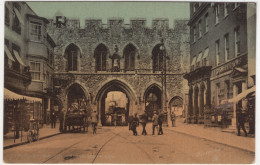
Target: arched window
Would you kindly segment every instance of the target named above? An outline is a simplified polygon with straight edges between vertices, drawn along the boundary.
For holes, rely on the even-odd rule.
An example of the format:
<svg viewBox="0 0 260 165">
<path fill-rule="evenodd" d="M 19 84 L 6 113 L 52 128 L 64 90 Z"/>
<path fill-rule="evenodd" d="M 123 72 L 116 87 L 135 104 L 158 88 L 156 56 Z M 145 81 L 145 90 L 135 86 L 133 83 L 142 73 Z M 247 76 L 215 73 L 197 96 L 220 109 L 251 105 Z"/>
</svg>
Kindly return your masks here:
<svg viewBox="0 0 260 165">
<path fill-rule="evenodd" d="M 126 46 L 124 50 L 123 55 L 125 59 L 125 70 L 128 71 L 133 71 L 135 68 L 135 60 L 136 48 L 131 44 L 130 44 Z"/>
<path fill-rule="evenodd" d="M 104 44 L 100 44 L 100 46 L 99 44 L 95 50 L 94 55 L 96 62 L 96 71 L 106 71 L 106 60 L 108 51 L 107 50 L 106 46 Z"/>
<path fill-rule="evenodd" d="M 67 58 L 67 63 L 68 61 L 67 66 L 68 66 L 67 69 L 69 71 L 77 71 L 78 69 L 78 59 L 80 52 L 79 48 L 74 44 L 71 44 L 66 48 L 65 55 Z"/>
<path fill-rule="evenodd" d="M 159 44 L 155 46 L 152 52 L 153 67 L 153 71 L 162 71 L 163 67 L 163 53 L 160 49 L 160 46 L 162 45 Z"/>
</svg>

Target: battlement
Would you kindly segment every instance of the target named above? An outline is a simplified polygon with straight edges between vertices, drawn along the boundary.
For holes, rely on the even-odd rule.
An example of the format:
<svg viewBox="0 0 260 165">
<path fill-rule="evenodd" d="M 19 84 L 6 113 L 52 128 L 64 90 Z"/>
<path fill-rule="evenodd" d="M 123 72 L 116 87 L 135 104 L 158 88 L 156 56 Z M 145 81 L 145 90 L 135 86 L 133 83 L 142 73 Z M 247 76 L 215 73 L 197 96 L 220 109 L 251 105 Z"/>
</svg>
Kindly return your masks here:
<svg viewBox="0 0 260 165">
<path fill-rule="evenodd" d="M 61 23 L 63 27 L 74 28 L 93 29 L 91 28 L 104 29 L 114 29 L 112 28 L 121 29 L 130 29 L 145 28 L 149 29 L 166 30 L 170 29 L 169 24 L 169 19 L 167 18 L 158 18 L 152 19 L 152 23 L 151 27 L 147 26 L 147 19 L 143 18 L 132 18 L 130 19 L 130 23 L 126 24 L 125 23 L 123 18 L 109 18 L 106 23 L 102 22 L 102 18 L 89 18 L 85 19 L 85 25 L 84 27 L 80 27 L 80 19 L 76 18 L 65 18 L 67 17 L 61 16 L 55 16 L 53 19 L 48 19 L 50 22 L 49 26 L 57 26 L 57 20 L 60 20 L 64 22 L 61 22 Z M 186 25 L 187 19 L 182 19 L 184 20 L 176 20 L 174 21 L 174 25 L 178 25 L 178 26 L 182 25 Z M 55 18 L 56 17 L 65 17 L 63 18 L 59 19 Z"/>
<path fill-rule="evenodd" d="M 157 19 L 153 19 L 152 22 L 152 29 L 165 29 L 163 28 L 169 29 L 169 19 L 165 18 L 155 18 Z"/>
</svg>

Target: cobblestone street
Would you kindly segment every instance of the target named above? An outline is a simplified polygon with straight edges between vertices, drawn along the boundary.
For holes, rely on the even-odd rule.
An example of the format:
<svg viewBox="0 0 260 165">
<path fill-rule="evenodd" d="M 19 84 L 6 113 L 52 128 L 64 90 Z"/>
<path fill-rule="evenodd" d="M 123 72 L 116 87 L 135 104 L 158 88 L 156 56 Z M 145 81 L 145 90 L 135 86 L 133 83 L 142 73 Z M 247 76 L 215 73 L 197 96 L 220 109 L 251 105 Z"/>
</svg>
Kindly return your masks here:
<svg viewBox="0 0 260 165">
<path fill-rule="evenodd" d="M 147 127 L 148 135 L 146 136 L 140 135 L 141 131 L 141 126 L 138 127 L 138 136 L 133 136 L 131 131 L 130 133 L 127 127 L 100 127 L 97 134 L 93 135 L 91 130 L 87 133 L 70 133 L 59 135 L 32 143 L 4 150 L 4 161 L 7 163 L 139 163 L 220 163 L 252 163 L 254 160 L 254 152 L 251 152 L 221 144 L 198 137 L 191 136 L 186 134 L 176 132 L 173 127 L 164 128 L 164 135 L 151 135 L 152 131 L 150 123 Z M 234 134 L 233 138 L 237 138 Z"/>
</svg>

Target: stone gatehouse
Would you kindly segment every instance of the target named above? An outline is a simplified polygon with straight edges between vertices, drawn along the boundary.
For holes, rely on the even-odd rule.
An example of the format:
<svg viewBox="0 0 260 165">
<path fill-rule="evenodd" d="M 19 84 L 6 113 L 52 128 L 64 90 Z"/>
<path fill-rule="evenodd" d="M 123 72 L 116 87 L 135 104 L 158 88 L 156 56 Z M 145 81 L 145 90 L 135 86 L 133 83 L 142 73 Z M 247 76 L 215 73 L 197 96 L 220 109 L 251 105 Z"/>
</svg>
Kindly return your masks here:
<svg viewBox="0 0 260 165">
<path fill-rule="evenodd" d="M 53 103 L 58 105 L 67 109 L 75 98 L 86 100 L 88 104 L 98 111 L 100 121 L 104 124 L 103 120 L 105 117 L 105 99 L 108 93 L 112 91 L 120 91 L 124 93 L 128 99 L 127 106 L 127 115 L 135 113 L 142 113 L 148 105 L 148 97 L 155 95 L 155 103 L 160 110 L 162 106 L 162 81 L 163 53 L 167 54 L 166 67 L 167 65 L 166 89 L 167 93 L 166 104 L 169 109 L 175 100 L 180 100 L 183 105 L 184 93 L 187 88 L 187 84 L 183 77 L 183 73 L 187 71 L 189 60 L 189 29 L 187 25 L 187 20 L 175 20 L 174 24 L 174 28 L 169 28 L 169 19 L 154 19 L 152 22 L 152 27 L 146 27 L 146 19 L 132 19 L 129 24 L 124 24 L 124 20 L 119 18 L 109 19 L 107 24 L 103 24 L 101 20 L 95 19 L 89 19 L 85 20 L 85 28 L 80 28 L 80 21 L 76 19 L 68 19 L 61 15 L 56 15 L 53 19 L 49 19 L 50 23 L 47 28 L 50 35 L 54 40 L 57 45 L 54 51 L 54 64 L 55 68 L 54 84 L 56 92 L 56 97 Z M 161 50 L 164 43 L 164 47 L 165 51 Z M 161 41 L 163 38 L 163 45 Z"/>
</svg>

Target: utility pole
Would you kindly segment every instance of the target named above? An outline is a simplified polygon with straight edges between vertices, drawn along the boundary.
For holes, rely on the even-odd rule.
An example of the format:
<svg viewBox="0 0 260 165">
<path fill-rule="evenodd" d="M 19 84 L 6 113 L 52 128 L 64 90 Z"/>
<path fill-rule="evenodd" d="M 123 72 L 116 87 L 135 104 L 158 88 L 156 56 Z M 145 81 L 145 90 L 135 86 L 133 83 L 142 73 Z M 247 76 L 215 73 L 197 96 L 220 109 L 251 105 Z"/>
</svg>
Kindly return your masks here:
<svg viewBox="0 0 260 165">
<path fill-rule="evenodd" d="M 167 70 L 166 66 L 166 62 L 167 56 L 165 47 L 163 39 L 161 41 L 161 45 L 160 47 L 161 53 L 163 57 L 163 61 L 162 74 L 162 101 L 163 99 L 162 104 L 162 109 L 166 114 L 165 118 L 166 126 L 168 126 L 168 119 L 167 104 L 166 83 L 166 74 L 167 74 L 166 70 Z"/>
</svg>

